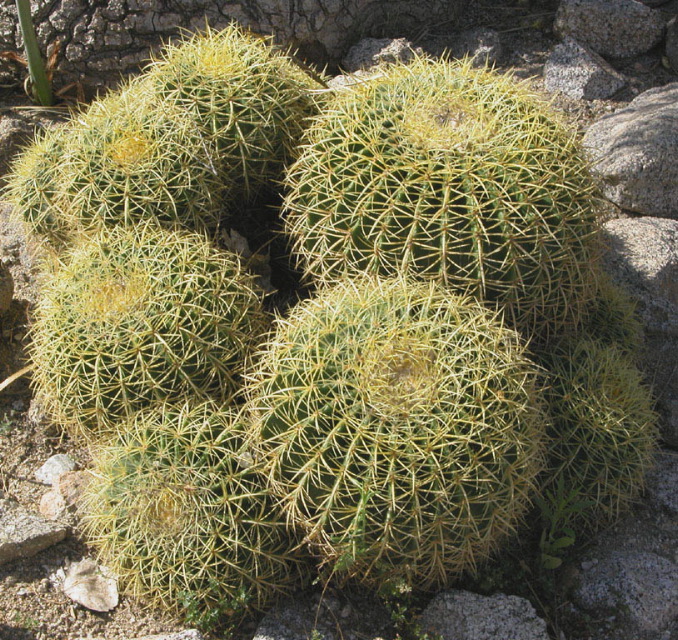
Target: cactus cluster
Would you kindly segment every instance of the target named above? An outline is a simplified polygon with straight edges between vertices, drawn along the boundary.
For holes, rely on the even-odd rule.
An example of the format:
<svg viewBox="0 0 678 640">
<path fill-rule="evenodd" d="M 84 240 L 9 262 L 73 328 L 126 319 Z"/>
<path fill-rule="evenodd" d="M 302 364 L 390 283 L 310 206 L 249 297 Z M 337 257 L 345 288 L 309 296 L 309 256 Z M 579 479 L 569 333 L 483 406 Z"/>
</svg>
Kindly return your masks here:
<svg viewBox="0 0 678 640">
<path fill-rule="evenodd" d="M 273 596 L 300 584 L 309 570 L 294 552 L 283 522 L 278 518 L 256 464 L 247 447 L 242 419 L 232 410 L 214 404 L 175 400 L 172 404 L 158 404 L 137 414 L 112 441 L 98 449 L 92 476 L 83 501 L 85 534 L 98 550 L 102 559 L 122 578 L 129 591 L 176 611 L 184 608 L 199 621 L 212 623 L 220 615 L 237 616 L 250 609 L 261 609 Z"/>
<path fill-rule="evenodd" d="M 469 62 L 443 63 L 420 58 L 407 65 L 394 65 L 375 77 L 338 92 L 325 111 L 315 118 L 303 141 L 301 155 L 287 173 L 286 228 L 307 278 L 327 283 L 361 272 L 390 276 L 402 273 L 435 280 L 502 308 L 515 326 L 529 333 L 552 334 L 565 325 L 576 323 L 594 293 L 590 271 L 596 256 L 597 215 L 594 186 L 576 142 L 575 134 L 517 79 L 472 67 Z"/>
<path fill-rule="evenodd" d="M 61 248 L 46 260 L 41 296 L 33 316 L 31 354 L 35 392 L 58 423 L 90 443 L 95 464 L 84 509 L 86 536 L 132 592 L 206 622 L 260 607 L 305 576 L 302 551 L 318 562 L 323 575 L 385 588 L 401 583 L 424 589 L 444 585 L 489 556 L 519 525 L 533 500 L 557 485 L 591 502 L 577 526 L 591 528 L 614 517 L 636 496 L 653 450 L 656 423 L 649 395 L 631 358 L 640 334 L 629 301 L 599 273 L 597 195 L 572 131 L 515 78 L 457 63 L 419 58 L 318 97 L 323 81 L 303 71 L 270 41 L 233 26 L 172 44 L 139 78 L 81 111 L 64 128 L 42 134 L 14 163 L 6 194 L 33 231 Z M 239 222 L 234 213 L 280 183 L 287 188 L 282 212 L 293 255 L 316 290 L 270 325 L 260 289 L 235 256 L 219 247 L 221 224 Z"/>
<path fill-rule="evenodd" d="M 251 276 L 243 271 L 237 258 L 212 247 L 202 236 L 146 226 L 134 228 L 118 227 L 93 237 L 85 237 L 46 275 L 33 320 L 31 352 L 35 391 L 58 422 L 70 430 L 87 434 L 109 430 L 141 408 L 184 392 L 199 396 L 227 397 L 236 392 L 245 354 L 266 329 L 267 317 L 262 307 L 262 297 Z"/>
<path fill-rule="evenodd" d="M 416 284 L 402 279 L 384 281 L 371 279 L 341 283 L 291 310 L 289 318 L 279 321 L 274 337 L 259 358 L 250 387 L 254 429 L 276 491 L 289 520 L 302 529 L 315 552 L 333 575 L 356 578 L 372 586 L 404 580 L 421 588 L 443 584 L 485 557 L 515 526 L 529 502 L 535 476 L 540 471 L 544 420 L 536 393 L 537 368 L 526 358 L 517 334 L 501 326 L 496 317 L 470 299 L 457 298 L 431 283 Z"/>
<path fill-rule="evenodd" d="M 33 232 L 59 247 L 79 232 L 96 232 L 104 226 L 151 220 L 195 230 L 217 231 L 223 212 L 231 212 L 264 185 L 281 180 L 284 165 L 302 132 L 306 118 L 317 111 L 317 101 L 312 91 L 322 86 L 322 76 L 313 77 L 298 66 L 288 54 L 275 48 L 270 40 L 251 35 L 234 25 L 219 33 L 210 30 L 171 47 L 139 77 L 76 114 L 58 136 L 47 135 L 27 149 L 10 172 L 8 193 L 17 213 L 27 221 Z"/>
</svg>

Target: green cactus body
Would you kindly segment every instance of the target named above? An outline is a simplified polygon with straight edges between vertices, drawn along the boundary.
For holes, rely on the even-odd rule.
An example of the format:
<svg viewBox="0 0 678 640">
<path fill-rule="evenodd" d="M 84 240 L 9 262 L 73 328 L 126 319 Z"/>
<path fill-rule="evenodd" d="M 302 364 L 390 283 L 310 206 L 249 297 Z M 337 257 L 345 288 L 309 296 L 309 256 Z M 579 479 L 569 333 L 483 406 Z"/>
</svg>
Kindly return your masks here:
<svg viewBox="0 0 678 640">
<path fill-rule="evenodd" d="M 411 283 L 400 279 L 384 281 L 366 279 L 338 284 L 293 309 L 289 318 L 278 322 L 276 334 L 260 354 L 251 384 L 253 427 L 268 462 L 269 474 L 290 521 L 302 528 L 312 548 L 334 574 L 382 586 L 401 579 L 418 588 L 444 584 L 449 577 L 472 568 L 513 529 L 526 508 L 536 475 L 541 468 L 544 419 L 535 396 L 536 367 L 525 358 L 518 335 L 498 324 L 497 318 L 472 300 L 454 297 L 434 283 Z"/>
<path fill-rule="evenodd" d="M 213 247 L 201 236 L 142 225 L 137 230 L 119 227 L 80 242 L 46 278 L 33 320 L 31 353 L 36 391 L 57 420 L 66 427 L 89 433 L 108 429 L 140 408 L 184 391 L 197 395 L 228 396 L 237 390 L 244 357 L 268 326 L 260 295 L 251 277 L 243 272 L 236 258 Z"/>
<path fill-rule="evenodd" d="M 317 112 L 316 99 L 310 92 L 323 86 L 296 65 L 290 57 L 277 50 L 268 39 L 252 34 L 233 24 L 221 32 L 208 31 L 166 49 L 161 59 L 152 65 L 148 75 L 154 89 L 163 100 L 189 113 L 204 136 L 213 142 L 219 153 L 218 169 L 220 176 L 237 197 L 251 199 L 262 186 L 281 179 L 284 163 L 301 136 L 307 118 Z"/>
<path fill-rule="evenodd" d="M 69 135 L 69 128 L 62 126 L 58 126 L 38 134 L 30 145 L 22 151 L 12 165 L 3 195 L 11 205 L 13 215 L 22 220 L 31 234 L 56 246 L 61 246 L 72 233 L 62 215 L 63 203 L 59 202 L 59 189 L 62 179 L 62 163 L 64 151 L 64 141 Z"/>
<path fill-rule="evenodd" d="M 222 615 L 238 616 L 251 608 L 262 608 L 275 595 L 300 584 L 308 569 L 300 562 L 273 505 L 255 461 L 245 444 L 243 423 L 233 410 L 206 403 L 177 400 L 174 404 L 160 404 L 141 412 L 121 427 L 116 438 L 93 451 L 94 467 L 83 501 L 83 525 L 87 540 L 98 550 L 102 561 L 118 574 L 126 590 L 175 611 L 182 610 L 194 621 L 210 627 Z"/>
<path fill-rule="evenodd" d="M 585 311 L 579 333 L 606 345 L 614 345 L 633 358 L 637 358 L 643 342 L 643 326 L 637 314 L 637 304 L 626 289 L 617 284 L 605 273 L 601 272 L 598 279 L 597 294 L 595 298 Z"/>
<path fill-rule="evenodd" d="M 65 216 L 69 219 L 71 227 L 90 231 L 114 224 L 130 224 L 150 220 L 200 231 L 213 230 L 218 226 L 222 201 L 227 194 L 215 168 L 216 153 L 188 115 L 157 99 L 144 77 L 94 103 L 74 121 L 60 161 L 62 199 L 66 204 Z"/>
<path fill-rule="evenodd" d="M 552 422 L 547 444 L 548 462 L 544 477 L 545 488 L 554 488 L 560 481 L 567 492 L 575 492 L 578 500 L 590 503 L 574 516 L 569 526 L 592 529 L 610 523 L 638 497 L 644 484 L 644 477 L 650 466 L 656 445 L 657 429 L 652 397 L 632 359 L 618 346 L 587 338 L 564 342 L 543 359 L 550 373 L 549 404 Z"/>
<path fill-rule="evenodd" d="M 504 309 L 514 325 L 531 333 L 555 332 L 562 325 L 573 323 L 592 295 L 589 271 L 596 255 L 593 239 L 597 232 L 595 188 L 573 134 L 546 105 L 512 77 L 472 68 L 469 63 L 434 62 L 419 58 L 409 65 L 396 65 L 336 93 L 323 113 L 314 120 L 303 141 L 300 155 L 287 174 L 286 229 L 308 279 L 332 283 L 347 274 L 364 272 L 388 276 L 403 272 L 420 278 L 431 278 Z"/>
</svg>

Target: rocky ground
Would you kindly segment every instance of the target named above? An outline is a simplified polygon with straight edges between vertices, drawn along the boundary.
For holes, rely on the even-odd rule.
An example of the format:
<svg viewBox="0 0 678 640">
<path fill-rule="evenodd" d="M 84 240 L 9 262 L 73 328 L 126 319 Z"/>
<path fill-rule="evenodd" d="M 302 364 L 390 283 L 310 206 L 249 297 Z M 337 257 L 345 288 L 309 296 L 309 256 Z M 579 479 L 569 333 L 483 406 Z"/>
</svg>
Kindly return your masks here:
<svg viewBox="0 0 678 640">
<path fill-rule="evenodd" d="M 112 611 L 100 614 L 75 603 L 60 588 L 69 565 L 92 555 L 79 537 L 74 516 L 66 514 L 53 526 L 63 540 L 28 558 L 13 560 L 0 566 L 0 640 L 75 640 L 81 638 L 128 640 L 152 634 L 178 632 L 186 626 L 166 613 L 144 607 L 144 603 L 124 596 Z M 627 84 L 603 99 L 584 99 L 546 91 L 543 70 L 551 53 L 560 40 L 552 32 L 557 1 L 498 1 L 478 1 L 453 33 L 441 34 L 424 33 L 413 44 L 431 52 L 462 46 L 459 33 L 482 26 L 484 36 L 471 35 L 471 49 L 482 48 L 500 69 L 511 71 L 524 78 L 531 78 L 535 87 L 553 100 L 555 106 L 583 131 L 594 121 L 624 106 L 642 91 L 678 81 L 678 76 L 667 63 L 662 45 L 612 63 L 615 71 L 623 75 Z M 27 373 L 0 392 L 0 498 L 14 501 L 34 514 L 49 486 L 36 479 L 36 472 L 53 454 L 68 454 L 81 470 L 88 466 L 88 453 L 57 432 L 31 404 L 30 377 Z M 393 636 L 395 632 L 389 612 L 358 593 L 330 589 L 306 594 L 286 613 L 288 636 L 269 629 L 275 623 L 269 618 L 256 637 L 287 637 L 301 640 L 298 620 L 313 618 L 326 638 L 369 638 Z M 4 207 L 0 211 L 0 259 L 10 268 L 15 284 L 14 299 L 8 312 L 0 318 L 0 382 L 24 367 L 31 306 L 37 295 L 37 272 L 34 253 Z M 652 553 L 661 558 L 676 553 L 676 452 L 665 450 L 661 474 L 650 483 L 656 511 L 641 507 L 632 519 L 619 524 L 614 544 L 637 554 Z M 58 108 L 47 112 L 31 107 L 16 85 L 0 88 L 0 135 L 4 136 L 6 152 L 0 163 L 29 134 L 36 122 L 42 123 L 63 117 L 66 111 Z M 569 615 L 571 604 L 566 597 L 554 604 L 532 599 L 539 614 L 549 618 L 551 636 L 559 639 L 605 638 L 605 620 L 595 618 L 616 615 L 613 611 L 589 613 L 589 625 L 581 615 Z M 579 571 L 596 571 L 605 564 L 605 549 L 611 545 L 602 537 L 581 550 L 588 555 L 557 576 L 563 593 Z M 654 560 L 644 562 L 649 569 L 648 584 L 664 580 L 663 597 L 677 599 L 675 568 Z M 670 606 L 655 636 L 647 635 L 647 640 L 678 640 L 678 631 L 663 622 L 672 615 Z M 259 621 L 254 620 L 236 632 L 239 638 L 253 638 Z M 418 600 L 402 615 L 409 618 L 427 602 Z M 0 521 L 8 508 L 0 501 Z M 647 531 L 657 532 L 648 543 Z M 672 2 L 666 9 L 678 13 Z M 631 590 L 645 587 L 629 583 Z M 0 547 L 4 544 L 0 531 Z"/>
</svg>

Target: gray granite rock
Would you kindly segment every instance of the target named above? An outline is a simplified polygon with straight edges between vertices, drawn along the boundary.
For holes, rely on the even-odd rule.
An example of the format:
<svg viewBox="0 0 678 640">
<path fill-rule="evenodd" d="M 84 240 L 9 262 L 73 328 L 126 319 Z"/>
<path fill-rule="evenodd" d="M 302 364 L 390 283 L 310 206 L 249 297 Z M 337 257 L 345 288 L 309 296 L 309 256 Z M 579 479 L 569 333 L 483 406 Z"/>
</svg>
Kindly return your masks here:
<svg viewBox="0 0 678 640">
<path fill-rule="evenodd" d="M 518 597 L 501 594 L 486 596 L 458 590 L 451 590 L 437 594 L 422 613 L 419 623 L 422 632 L 439 637 L 443 640 L 492 640 L 520 638 L 520 640 L 548 640 L 546 622 L 537 616 L 535 610 L 527 600 Z"/>
<path fill-rule="evenodd" d="M 27 510 L 17 503 L 3 498 L 0 502 L 0 565 L 18 558 L 30 557 L 51 546 L 63 540 L 67 534 L 67 528 L 61 524 L 48 521 L 38 515 Z"/>
<path fill-rule="evenodd" d="M 446 55 L 453 59 L 469 58 L 474 66 L 492 65 L 499 62 L 503 52 L 500 35 L 497 31 L 485 27 L 481 27 L 443 36 L 431 36 L 422 40 L 421 45 L 426 53 L 435 57 Z"/>
<path fill-rule="evenodd" d="M 57 481 L 60 475 L 76 469 L 77 464 L 68 454 L 57 454 L 52 456 L 36 471 L 35 476 L 38 481 L 48 485 L 54 485 Z"/>
<path fill-rule="evenodd" d="M 603 267 L 617 283 L 623 286 L 638 304 L 638 310 L 646 333 L 641 364 L 647 378 L 653 384 L 661 419 L 660 424 L 662 440 L 670 446 L 678 447 L 678 376 L 675 371 L 678 360 L 678 221 L 660 218 L 622 218 L 610 220 L 604 224 L 602 233 L 605 249 L 603 256 Z"/>
<path fill-rule="evenodd" d="M 390 39 L 364 38 L 351 47 L 341 63 L 341 68 L 346 72 L 351 73 L 361 70 L 366 70 L 381 64 L 392 64 L 398 62 L 407 63 L 417 54 L 423 53 L 420 48 L 415 48 L 413 44 L 405 38 Z"/>
<path fill-rule="evenodd" d="M 654 553 L 639 551 L 619 551 L 612 549 L 591 563 L 582 565 L 587 569 L 580 573 L 577 585 L 573 592 L 574 603 L 582 610 L 598 616 L 605 612 L 610 619 L 609 640 L 628 638 L 644 639 L 669 630 L 678 616 L 678 565 L 668 559 Z"/>
<path fill-rule="evenodd" d="M 567 36 L 563 43 L 556 46 L 550 55 L 544 67 L 544 74 L 545 88 L 550 92 L 559 91 L 571 98 L 577 99 L 596 100 L 609 98 L 626 85 L 626 81 L 623 75 L 614 70 L 602 57 Z"/>
<path fill-rule="evenodd" d="M 675 73 L 678 73 L 678 16 L 674 16 L 667 24 L 667 28 L 665 48 L 666 57 L 671 67 Z"/>
<path fill-rule="evenodd" d="M 646 52 L 662 40 L 665 24 L 662 14 L 635 0 L 561 0 L 554 22 L 554 31 L 560 37 L 570 36 L 579 42 L 588 46 L 594 51 L 604 56 L 620 58 L 633 56 Z"/>
<path fill-rule="evenodd" d="M 592 172 L 600 179 L 605 196 L 623 209 L 650 216 L 678 218 L 678 83 L 672 83 L 663 87 L 648 90 L 631 101 L 628 106 L 601 118 L 590 127 L 583 138 L 583 144 L 592 161 Z"/>
</svg>

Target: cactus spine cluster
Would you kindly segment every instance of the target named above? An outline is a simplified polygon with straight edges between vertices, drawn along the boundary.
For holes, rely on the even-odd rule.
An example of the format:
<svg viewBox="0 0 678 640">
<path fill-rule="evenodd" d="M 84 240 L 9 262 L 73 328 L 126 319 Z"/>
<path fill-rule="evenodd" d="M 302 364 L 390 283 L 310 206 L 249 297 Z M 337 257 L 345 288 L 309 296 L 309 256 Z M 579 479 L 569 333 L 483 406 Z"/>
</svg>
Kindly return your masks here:
<svg viewBox="0 0 678 640">
<path fill-rule="evenodd" d="M 287 174 L 286 228 L 307 278 L 328 283 L 361 272 L 389 276 L 404 273 L 420 278 L 431 278 L 504 309 L 515 326 L 530 333 L 554 333 L 563 325 L 574 323 L 592 295 L 590 268 L 595 256 L 597 221 L 593 184 L 573 133 L 543 103 L 512 77 L 473 68 L 467 62 L 449 63 L 417 58 L 413 63 L 390 66 L 375 77 L 340 90 L 308 130 L 298 159 Z"/>
<path fill-rule="evenodd" d="M 279 520 L 245 441 L 243 423 L 235 412 L 210 403 L 181 401 L 170 404 L 158 404 L 137 414 L 112 441 L 94 450 L 94 470 L 83 501 L 85 533 L 103 561 L 119 575 L 127 591 L 177 611 L 183 607 L 204 625 L 220 615 L 237 616 L 250 608 L 261 609 L 273 596 L 299 584 L 307 570 L 294 553 L 283 522 Z"/>
<path fill-rule="evenodd" d="M 68 429 L 89 433 L 109 429 L 141 408 L 184 391 L 198 397 L 212 394 L 224 398 L 236 391 L 245 356 L 268 326 L 260 292 L 234 256 L 217 250 L 200 235 L 160 229 L 153 226 L 142 226 L 132 229 L 121 227 L 80 241 L 47 276 L 35 313 L 31 348 L 36 392 L 57 420 Z"/>
<path fill-rule="evenodd" d="M 268 472 L 290 521 L 300 528 L 330 572 L 375 586 L 401 580 L 420 587 L 439 586 L 485 557 L 519 520 L 529 501 L 535 477 L 541 468 L 542 434 L 545 419 L 536 396 L 536 369 L 525 356 L 517 334 L 501 326 L 495 317 L 470 299 L 456 298 L 432 283 L 414 284 L 401 279 L 385 281 L 368 280 L 342 282 L 294 308 L 287 319 L 279 321 L 274 337 L 260 355 L 251 385 L 254 431 L 267 460 Z"/>
</svg>

